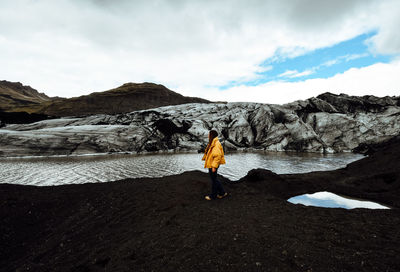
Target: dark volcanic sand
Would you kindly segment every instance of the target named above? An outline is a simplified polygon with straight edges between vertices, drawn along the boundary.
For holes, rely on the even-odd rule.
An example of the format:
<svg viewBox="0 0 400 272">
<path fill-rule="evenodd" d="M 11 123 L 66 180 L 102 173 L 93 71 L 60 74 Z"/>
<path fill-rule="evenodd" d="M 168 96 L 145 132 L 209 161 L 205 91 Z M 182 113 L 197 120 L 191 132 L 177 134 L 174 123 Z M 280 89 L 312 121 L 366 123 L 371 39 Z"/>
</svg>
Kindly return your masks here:
<svg viewBox="0 0 400 272">
<path fill-rule="evenodd" d="M 1 218 L 0 271 L 143 271 L 400 271 L 400 173 L 400 141 L 394 141 L 363 160 L 358 161 L 341 170 L 291 175 L 278 175 L 265 170 L 253 170 L 240 182 L 232 183 L 224 178 L 224 185 L 231 195 L 226 199 L 208 202 L 202 198 L 210 190 L 208 175 L 199 171 L 188 172 L 180 175 L 156 179 L 132 179 L 108 183 L 46 187 L 21 186 L 0 184 L 0 214 Z M 294 195 L 325 191 L 371 200 L 391 206 L 392 210 L 379 210 L 357 209 L 352 210 L 309 207 L 289 203 L 285 200 Z"/>
</svg>

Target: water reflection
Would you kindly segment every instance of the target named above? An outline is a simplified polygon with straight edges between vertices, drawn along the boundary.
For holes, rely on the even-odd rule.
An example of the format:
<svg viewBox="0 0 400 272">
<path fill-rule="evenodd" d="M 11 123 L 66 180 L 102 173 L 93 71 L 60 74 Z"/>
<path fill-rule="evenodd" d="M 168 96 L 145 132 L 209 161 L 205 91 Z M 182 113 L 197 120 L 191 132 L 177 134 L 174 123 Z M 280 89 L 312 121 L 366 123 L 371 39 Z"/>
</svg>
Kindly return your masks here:
<svg viewBox="0 0 400 272">
<path fill-rule="evenodd" d="M 288 201 L 294 204 L 300 204 L 308 206 L 313 206 L 329 208 L 340 208 L 351 209 L 357 208 L 380 209 L 389 209 L 388 207 L 372 202 L 368 201 L 364 201 L 347 198 L 328 192 L 318 192 L 313 194 L 306 194 L 294 197 L 289 199 Z"/>
<path fill-rule="evenodd" d="M 202 154 L 186 153 L 182 154 L 158 154 L 136 155 L 105 155 L 70 157 L 47 157 L 25 158 L 0 158 L 0 174 L 2 183 L 38 185 L 50 185 L 75 184 L 92 182 L 104 182 L 127 178 L 152 177 L 159 177 L 176 174 L 192 170 L 200 170 L 205 172 L 204 164 L 201 160 Z M 258 153 L 234 153 L 226 154 L 227 164 L 220 167 L 219 173 L 233 180 L 237 180 L 246 175 L 249 170 L 257 168 L 268 169 L 279 174 L 288 173 L 301 173 L 315 171 L 331 170 L 343 167 L 353 161 L 363 157 L 352 153 L 323 155 L 319 154 L 308 154 L 273 152 L 260 152 Z"/>
</svg>

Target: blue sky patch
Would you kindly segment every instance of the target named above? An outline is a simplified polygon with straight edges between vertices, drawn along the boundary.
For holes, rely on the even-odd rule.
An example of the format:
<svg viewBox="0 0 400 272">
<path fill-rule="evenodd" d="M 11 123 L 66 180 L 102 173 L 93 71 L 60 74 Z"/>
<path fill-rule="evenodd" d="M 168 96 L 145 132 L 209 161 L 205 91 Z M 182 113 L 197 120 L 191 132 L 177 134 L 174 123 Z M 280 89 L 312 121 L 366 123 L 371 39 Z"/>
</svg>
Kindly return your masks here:
<svg viewBox="0 0 400 272">
<path fill-rule="evenodd" d="M 319 49 L 309 52 L 303 55 L 292 58 L 275 57 L 265 60 L 260 66 L 264 68 L 269 68 L 265 72 L 259 73 L 257 79 L 246 82 L 234 81 L 218 88 L 222 90 L 238 85 L 255 86 L 272 81 L 297 82 L 315 78 L 328 78 L 340 73 L 342 73 L 352 68 L 359 68 L 369 66 L 376 63 L 387 63 L 391 61 L 393 57 L 386 55 L 374 55 L 368 46 L 367 40 L 377 33 L 373 32 L 367 34 L 363 34 L 349 40 L 337 44 L 333 46 Z"/>
</svg>

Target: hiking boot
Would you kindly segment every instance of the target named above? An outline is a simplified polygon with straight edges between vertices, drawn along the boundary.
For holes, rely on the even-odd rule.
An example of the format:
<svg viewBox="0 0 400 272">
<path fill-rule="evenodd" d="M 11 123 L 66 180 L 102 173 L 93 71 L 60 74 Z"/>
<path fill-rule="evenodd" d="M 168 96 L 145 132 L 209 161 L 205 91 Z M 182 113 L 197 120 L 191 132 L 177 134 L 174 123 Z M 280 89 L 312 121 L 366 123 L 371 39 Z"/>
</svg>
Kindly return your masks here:
<svg viewBox="0 0 400 272">
<path fill-rule="evenodd" d="M 217 198 L 221 199 L 229 195 L 228 194 L 226 191 L 223 195 L 217 195 Z"/>
</svg>

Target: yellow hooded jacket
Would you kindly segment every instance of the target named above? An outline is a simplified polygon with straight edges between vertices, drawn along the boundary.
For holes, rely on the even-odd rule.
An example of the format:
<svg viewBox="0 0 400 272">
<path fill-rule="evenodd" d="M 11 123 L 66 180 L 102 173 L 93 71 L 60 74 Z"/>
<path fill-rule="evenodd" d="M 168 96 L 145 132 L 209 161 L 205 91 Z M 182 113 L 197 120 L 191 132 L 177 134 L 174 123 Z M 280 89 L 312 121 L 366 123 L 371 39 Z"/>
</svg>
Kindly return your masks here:
<svg viewBox="0 0 400 272">
<path fill-rule="evenodd" d="M 206 148 L 206 152 L 201 160 L 205 160 L 205 168 L 218 168 L 221 164 L 225 164 L 224 152 L 221 144 L 219 141 L 218 137 L 215 137 L 212 142 L 210 146 Z"/>
</svg>

